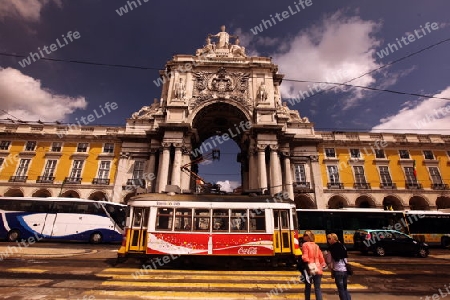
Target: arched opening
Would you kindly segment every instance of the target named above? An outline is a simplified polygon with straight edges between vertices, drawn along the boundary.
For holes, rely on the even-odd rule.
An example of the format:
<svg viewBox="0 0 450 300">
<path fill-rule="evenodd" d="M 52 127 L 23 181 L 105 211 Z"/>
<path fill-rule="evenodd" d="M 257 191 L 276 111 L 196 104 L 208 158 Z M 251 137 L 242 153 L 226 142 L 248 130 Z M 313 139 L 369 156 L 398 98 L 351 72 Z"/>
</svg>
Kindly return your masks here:
<svg viewBox="0 0 450 300">
<path fill-rule="evenodd" d="M 413 210 L 429 210 L 430 208 L 428 203 L 423 197 L 419 196 L 412 196 L 409 202 L 410 209 Z"/>
<path fill-rule="evenodd" d="M 364 195 L 358 197 L 355 202 L 355 206 L 359 208 L 375 208 L 376 206 L 375 202 L 373 199 L 366 195 Z"/>
<path fill-rule="evenodd" d="M 108 199 L 105 193 L 101 191 L 98 191 L 91 193 L 88 199 L 98 201 L 108 201 Z"/>
<path fill-rule="evenodd" d="M 222 192 L 230 193 L 249 189 L 248 176 L 248 139 L 244 133 L 250 129 L 250 125 L 245 114 L 238 108 L 230 104 L 221 102 L 217 102 L 202 108 L 196 115 L 192 123 L 193 128 L 197 131 L 198 139 L 193 142 L 191 156 L 191 171 L 199 175 L 206 183 L 215 184 L 220 184 Z M 201 179 L 197 178 L 197 182 L 192 182 L 195 176 L 191 176 L 191 190 L 195 190 L 201 183 Z M 213 159 L 212 150 L 220 150 L 220 159 Z M 196 163 L 195 160 L 202 156 L 207 159 Z M 209 185 L 205 185 L 207 191 Z"/>
<path fill-rule="evenodd" d="M 382 204 L 383 204 L 383 208 L 386 210 L 403 210 L 404 208 L 404 207 L 400 199 L 392 195 L 390 195 L 385 197 L 384 198 Z"/>
<path fill-rule="evenodd" d="M 296 195 L 294 200 L 296 205 L 296 208 L 299 209 L 312 209 L 317 208 L 316 204 L 314 202 L 311 198 L 306 195 Z"/>
<path fill-rule="evenodd" d="M 349 206 L 348 205 L 346 200 L 344 197 L 337 195 L 335 195 L 330 198 L 328 202 L 328 208 L 331 209 L 337 209 L 341 208 Z"/>
<path fill-rule="evenodd" d="M 436 205 L 437 209 L 449 209 L 450 207 L 450 197 L 449 197 L 439 196 L 436 201 Z"/>
<path fill-rule="evenodd" d="M 61 197 L 74 198 L 80 198 L 80 197 L 79 193 L 73 190 L 69 190 L 65 191 L 65 192 L 61 194 Z"/>
<path fill-rule="evenodd" d="M 21 190 L 17 188 L 12 188 L 14 189 L 10 189 L 3 195 L 6 197 L 24 197 L 24 195 L 22 191 L 23 190 Z"/>
<path fill-rule="evenodd" d="M 46 189 L 41 189 L 36 191 L 31 195 L 34 197 L 51 197 L 51 192 Z"/>
</svg>

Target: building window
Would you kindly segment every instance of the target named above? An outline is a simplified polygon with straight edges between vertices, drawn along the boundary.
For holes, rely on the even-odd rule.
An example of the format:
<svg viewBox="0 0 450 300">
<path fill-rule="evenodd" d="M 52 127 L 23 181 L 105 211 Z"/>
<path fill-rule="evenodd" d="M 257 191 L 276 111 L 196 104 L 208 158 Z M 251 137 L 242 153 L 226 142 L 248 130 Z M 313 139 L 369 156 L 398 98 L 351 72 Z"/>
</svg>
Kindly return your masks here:
<svg viewBox="0 0 450 300">
<path fill-rule="evenodd" d="M 87 149 L 89 144 L 87 143 L 78 143 L 77 150 L 77 152 L 87 152 Z"/>
<path fill-rule="evenodd" d="M 414 174 L 414 168 L 412 167 L 404 167 L 406 180 L 407 185 L 416 185 L 417 183 L 417 179 Z"/>
<path fill-rule="evenodd" d="M 375 157 L 378 158 L 385 158 L 385 155 L 384 150 L 380 149 L 375 149 Z"/>
<path fill-rule="evenodd" d="M 133 174 L 133 179 L 143 179 L 144 177 L 144 167 L 145 161 L 135 161 L 134 165 Z"/>
<path fill-rule="evenodd" d="M 1 141 L 0 144 L 0 150 L 8 150 L 10 145 L 11 145 L 11 141 Z"/>
<path fill-rule="evenodd" d="M 52 144 L 51 151 L 54 152 L 61 152 L 62 147 L 62 143 L 60 142 L 53 142 Z"/>
<path fill-rule="evenodd" d="M 434 158 L 433 152 L 429 150 L 425 150 L 423 151 L 424 155 L 424 158 L 428 160 L 433 160 Z"/>
<path fill-rule="evenodd" d="M 360 150 L 358 149 L 350 149 L 350 152 L 351 158 L 361 158 Z"/>
<path fill-rule="evenodd" d="M 74 160 L 70 177 L 73 180 L 78 180 L 80 177 L 81 179 L 82 169 L 84 162 L 83 160 Z"/>
<path fill-rule="evenodd" d="M 27 141 L 25 148 L 25 151 L 35 151 L 36 147 L 36 141 Z"/>
<path fill-rule="evenodd" d="M 431 178 L 433 184 L 442 184 L 442 179 L 440 174 L 439 171 L 438 167 L 429 167 L 429 171 Z"/>
<path fill-rule="evenodd" d="M 305 164 L 299 164 L 294 166 L 295 181 L 298 182 L 306 182 Z"/>
<path fill-rule="evenodd" d="M 101 161 L 100 164 L 98 174 L 98 178 L 101 179 L 108 179 L 110 170 L 110 161 Z"/>
<path fill-rule="evenodd" d="M 364 170 L 363 166 L 355 166 L 353 167 L 355 178 L 355 183 L 359 184 L 362 183 L 366 183 L 365 174 L 364 175 Z"/>
<path fill-rule="evenodd" d="M 409 153 L 409 151 L 407 150 L 399 150 L 399 154 L 401 159 L 408 159 L 410 158 Z"/>
<path fill-rule="evenodd" d="M 379 172 L 382 185 L 383 186 L 392 186 L 392 180 L 390 175 L 388 166 L 379 166 Z"/>
<path fill-rule="evenodd" d="M 334 148 L 325 148 L 325 154 L 327 158 L 334 158 L 336 157 L 335 150 Z"/>
<path fill-rule="evenodd" d="M 4 162 L 4 158 L 0 158 L 0 171 L 2 167 L 2 166 Z"/>
<path fill-rule="evenodd" d="M 43 175 L 44 179 L 49 180 L 54 176 L 55 168 L 56 168 L 57 160 L 48 160 L 45 167 L 44 173 Z"/>
<path fill-rule="evenodd" d="M 21 159 L 19 165 L 18 170 L 17 168 L 15 176 L 17 176 L 22 177 L 27 175 L 28 168 L 31 160 L 29 159 Z"/>
<path fill-rule="evenodd" d="M 338 167 L 336 166 L 327 166 L 328 173 L 329 177 L 329 183 L 332 184 L 338 184 L 340 182 L 339 177 Z"/>
<path fill-rule="evenodd" d="M 105 143 L 104 145 L 103 152 L 106 153 L 113 153 L 114 151 L 114 143 Z"/>
</svg>

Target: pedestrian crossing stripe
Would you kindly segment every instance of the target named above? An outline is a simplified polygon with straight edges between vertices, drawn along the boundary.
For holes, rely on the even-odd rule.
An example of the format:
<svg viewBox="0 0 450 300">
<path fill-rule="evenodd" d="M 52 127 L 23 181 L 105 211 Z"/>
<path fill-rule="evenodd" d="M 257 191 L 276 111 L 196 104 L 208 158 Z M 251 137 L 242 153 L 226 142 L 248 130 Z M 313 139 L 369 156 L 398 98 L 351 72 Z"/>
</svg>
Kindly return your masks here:
<svg viewBox="0 0 450 300">
<path fill-rule="evenodd" d="M 354 262 L 352 262 L 351 265 L 355 267 L 361 268 L 366 270 L 371 271 L 377 272 L 381 274 L 388 275 L 395 275 L 396 273 L 394 272 L 383 270 L 373 267 L 366 266 L 362 264 Z"/>
</svg>

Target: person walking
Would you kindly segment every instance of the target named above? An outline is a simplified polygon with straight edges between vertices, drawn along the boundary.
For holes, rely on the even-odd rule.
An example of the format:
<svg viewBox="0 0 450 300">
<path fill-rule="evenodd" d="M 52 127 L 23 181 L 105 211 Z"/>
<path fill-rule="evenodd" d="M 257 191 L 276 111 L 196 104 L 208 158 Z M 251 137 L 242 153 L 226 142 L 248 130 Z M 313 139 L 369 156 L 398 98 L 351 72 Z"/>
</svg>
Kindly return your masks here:
<svg viewBox="0 0 450 300">
<path fill-rule="evenodd" d="M 329 244 L 329 255 L 326 255 L 327 259 L 327 263 L 332 271 L 338 291 L 339 297 L 340 300 L 352 300 L 347 288 L 347 283 L 348 277 L 346 265 L 348 256 L 347 251 L 344 245 L 339 241 L 338 237 L 335 233 L 327 234 L 327 241 Z"/>
<path fill-rule="evenodd" d="M 306 268 L 311 264 L 315 265 L 315 274 L 310 274 L 310 280 L 305 280 L 305 287 L 304 294 L 306 300 L 310 300 L 311 288 L 311 284 L 314 283 L 314 288 L 315 296 L 316 300 L 322 300 L 321 283 L 323 271 L 323 268 L 326 268 L 326 263 L 324 258 L 322 252 L 319 247 L 315 242 L 315 237 L 312 231 L 306 230 L 303 236 L 302 255 L 302 259 L 305 264 Z M 307 272 L 303 272 L 305 276 L 308 276 Z"/>
</svg>

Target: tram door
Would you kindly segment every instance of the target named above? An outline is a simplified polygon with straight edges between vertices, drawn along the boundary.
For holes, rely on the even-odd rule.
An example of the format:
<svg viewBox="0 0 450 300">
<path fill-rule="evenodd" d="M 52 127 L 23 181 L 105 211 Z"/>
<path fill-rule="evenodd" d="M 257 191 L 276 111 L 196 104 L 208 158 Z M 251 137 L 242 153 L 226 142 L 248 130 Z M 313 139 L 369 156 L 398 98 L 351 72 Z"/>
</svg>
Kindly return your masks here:
<svg viewBox="0 0 450 300">
<path fill-rule="evenodd" d="M 142 207 L 133 207 L 131 228 L 130 229 L 130 235 L 129 250 L 134 251 L 144 251 L 145 253 L 146 247 L 147 237 L 147 233 L 149 214 L 150 208 Z"/>
<path fill-rule="evenodd" d="M 291 240 L 289 218 L 289 210 L 273 210 L 274 218 L 274 247 L 275 253 L 291 253 Z"/>
</svg>

